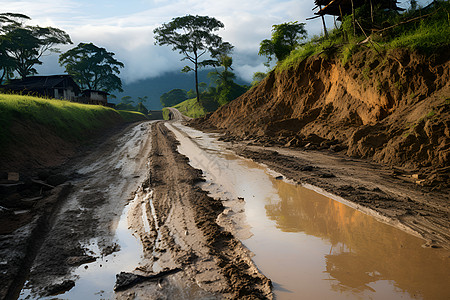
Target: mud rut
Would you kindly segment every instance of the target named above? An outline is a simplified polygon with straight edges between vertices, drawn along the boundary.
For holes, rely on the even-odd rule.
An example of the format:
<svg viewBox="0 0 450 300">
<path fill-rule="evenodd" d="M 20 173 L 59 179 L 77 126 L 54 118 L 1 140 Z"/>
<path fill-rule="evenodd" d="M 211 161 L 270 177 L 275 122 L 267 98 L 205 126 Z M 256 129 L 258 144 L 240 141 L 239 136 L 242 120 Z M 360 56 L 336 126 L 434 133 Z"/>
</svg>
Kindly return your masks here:
<svg viewBox="0 0 450 300">
<path fill-rule="evenodd" d="M 212 199 L 195 184 L 202 180 L 202 171 L 193 168 L 188 164 L 189 159 L 176 151 L 178 143 L 174 135 L 162 122 L 130 126 L 93 150 L 77 162 L 67 168 L 67 173 L 73 179 L 64 188 L 55 210 L 49 217 L 40 235 L 32 245 L 33 250 L 28 254 L 30 261 L 29 272 L 23 271 L 7 299 L 17 299 L 21 287 L 20 280 L 26 280 L 24 299 L 28 294 L 33 298 L 48 298 L 72 289 L 77 283 L 77 275 L 72 272 L 80 266 L 86 268 L 94 261 L 100 261 L 121 250 L 113 234 L 125 205 L 129 202 L 128 224 L 133 233 L 141 242 L 143 251 L 141 261 L 129 275 L 144 278 L 157 274 L 168 274 L 157 280 L 140 282 L 136 281 L 113 293 L 116 299 L 222 299 L 272 299 L 270 280 L 260 273 L 251 260 L 251 253 L 231 234 L 217 224 L 216 220 L 223 210 L 222 201 Z M 98 246 L 98 251 L 92 251 L 92 245 Z"/>
<path fill-rule="evenodd" d="M 152 151 L 150 157 L 150 169 L 148 181 L 142 187 L 152 192 L 152 199 L 145 208 L 149 217 L 150 229 L 147 233 L 141 230 L 139 234 L 144 243 L 144 251 L 149 261 L 141 270 L 147 271 L 156 270 L 155 266 L 160 269 L 168 269 L 179 268 L 183 271 L 176 275 L 178 281 L 193 282 L 214 298 L 265 299 L 272 299 L 270 281 L 261 274 L 251 260 L 250 254 L 232 234 L 222 229 L 216 222 L 217 217 L 224 210 L 220 201 L 212 199 L 196 185 L 202 178 L 202 171 L 192 168 L 188 163 L 189 159 L 178 153 L 177 148 L 178 143 L 173 134 L 163 123 L 157 123 L 152 126 Z M 150 292 L 159 297 L 170 295 L 170 290 L 166 291 L 164 284 L 158 288 L 143 284 L 133 287 L 133 294 L 139 297 L 148 296 Z"/>
<path fill-rule="evenodd" d="M 125 204 L 131 199 L 139 184 L 146 176 L 146 171 L 151 144 L 151 140 L 143 137 L 148 136 L 150 128 L 148 122 L 138 125 L 131 125 L 110 138 L 105 142 L 95 147 L 83 157 L 77 159 L 65 169 L 71 181 L 63 187 L 63 195 L 58 189 L 52 197 L 58 199 L 53 212 L 41 219 L 45 219 L 36 237 L 32 237 L 27 254 L 27 259 L 31 261 L 28 275 L 26 269 L 22 269 L 16 280 L 16 286 L 10 287 L 10 293 L 7 299 L 13 299 L 17 297 L 21 287 L 20 280 L 28 279 L 25 288 L 30 288 L 35 297 L 41 297 L 66 291 L 72 287 L 74 276 L 68 274 L 74 268 L 87 263 L 95 261 L 98 257 L 89 250 L 89 244 L 93 241 L 98 247 L 99 251 L 98 256 L 105 256 L 120 249 L 115 242 L 113 233 Z"/>
</svg>

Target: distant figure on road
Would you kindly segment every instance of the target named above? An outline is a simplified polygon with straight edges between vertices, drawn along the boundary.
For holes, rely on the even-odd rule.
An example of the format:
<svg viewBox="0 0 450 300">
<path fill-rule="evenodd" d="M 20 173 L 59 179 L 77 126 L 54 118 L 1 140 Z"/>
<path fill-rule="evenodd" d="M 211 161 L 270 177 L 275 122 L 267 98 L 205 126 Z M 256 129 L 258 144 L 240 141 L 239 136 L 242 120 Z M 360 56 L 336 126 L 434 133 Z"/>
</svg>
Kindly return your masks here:
<svg viewBox="0 0 450 300">
<path fill-rule="evenodd" d="M 173 114 L 170 110 L 168 117 L 169 115 L 169 120 L 172 120 L 173 118 Z"/>
</svg>

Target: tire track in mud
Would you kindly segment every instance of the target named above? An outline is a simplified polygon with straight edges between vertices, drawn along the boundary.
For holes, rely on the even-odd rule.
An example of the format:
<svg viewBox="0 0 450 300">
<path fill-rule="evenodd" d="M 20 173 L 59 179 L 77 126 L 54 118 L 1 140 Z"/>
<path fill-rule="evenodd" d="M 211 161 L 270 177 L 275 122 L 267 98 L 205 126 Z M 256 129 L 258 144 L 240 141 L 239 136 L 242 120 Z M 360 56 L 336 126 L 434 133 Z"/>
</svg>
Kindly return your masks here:
<svg viewBox="0 0 450 300">
<path fill-rule="evenodd" d="M 222 212 L 224 208 L 221 202 L 208 196 L 206 192 L 200 189 L 196 184 L 202 180 L 202 171 L 189 166 L 189 159 L 177 151 L 178 142 L 173 134 L 162 122 L 152 124 L 152 149 L 150 157 L 150 169 L 148 183 L 144 184 L 143 188 L 152 191 L 152 203 L 158 221 L 159 231 L 156 227 L 150 204 L 145 205 L 152 234 L 141 234 L 141 239 L 145 240 L 144 251 L 150 262 L 144 271 L 154 271 L 175 268 L 180 268 L 184 271 L 177 275 L 179 280 L 194 281 L 201 289 L 210 293 L 215 298 L 244 299 L 272 299 L 271 281 L 261 274 L 251 259 L 251 253 L 230 233 L 217 224 L 216 219 Z M 143 294 L 146 288 L 144 284 L 133 289 L 135 297 Z"/>
<path fill-rule="evenodd" d="M 132 194 L 146 175 L 146 168 L 151 145 L 151 141 L 146 138 L 150 127 L 148 123 L 131 124 L 112 135 L 67 165 L 61 167 L 70 179 L 70 189 L 58 197 L 58 201 L 50 207 L 52 211 L 47 210 L 43 212 L 43 216 L 46 220 L 45 224 L 33 231 L 32 238 L 36 235 L 37 241 L 33 242 L 32 256 L 26 270 L 22 270 L 23 280 L 17 283 L 17 289 L 11 299 L 16 299 L 26 276 L 29 283 L 24 287 L 31 299 L 38 298 L 53 294 L 48 291 L 53 290 L 64 282 L 71 282 L 77 284 L 77 276 L 70 273 L 81 265 L 95 261 L 118 250 L 114 235 L 115 227 L 126 204 Z M 98 247 L 100 254 L 90 252 L 88 245 L 92 239 Z M 70 290 L 74 285 L 60 288 L 59 293 Z"/>
</svg>

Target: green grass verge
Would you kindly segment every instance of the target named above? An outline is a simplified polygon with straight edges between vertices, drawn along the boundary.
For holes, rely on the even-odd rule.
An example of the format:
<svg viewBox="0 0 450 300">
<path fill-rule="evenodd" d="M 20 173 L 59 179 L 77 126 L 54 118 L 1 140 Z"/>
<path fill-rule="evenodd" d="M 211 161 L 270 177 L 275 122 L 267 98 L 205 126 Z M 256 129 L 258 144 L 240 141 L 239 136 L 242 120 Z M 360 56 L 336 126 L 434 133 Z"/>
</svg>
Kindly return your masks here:
<svg viewBox="0 0 450 300">
<path fill-rule="evenodd" d="M 196 118 L 205 116 L 208 112 L 197 102 L 197 98 L 192 98 L 194 99 L 189 99 L 182 102 L 174 106 L 173 107 L 177 109 L 184 115 L 192 118 Z M 168 119 L 169 110 L 167 108 L 163 108 L 163 116 L 165 120 L 169 120 Z"/>
<path fill-rule="evenodd" d="M 75 103 L 59 100 L 9 94 L 0 94 L 0 146 L 3 150 L 11 140 L 11 126 L 16 122 L 29 122 L 33 124 L 38 124 L 48 128 L 58 136 L 68 141 L 83 141 L 91 138 L 93 133 L 111 126 L 125 122 L 135 121 L 145 119 L 144 115 L 138 113 L 120 112 L 108 107 Z"/>
<path fill-rule="evenodd" d="M 436 8 L 429 8 L 425 10 L 409 11 L 386 20 L 392 28 L 383 32 L 383 34 L 373 34 L 372 37 L 376 43 L 367 43 L 362 46 L 357 44 L 366 38 L 361 32 L 354 37 L 351 22 L 351 16 L 347 16 L 341 28 L 330 31 L 328 39 L 322 37 L 316 36 L 312 38 L 306 43 L 290 53 L 288 57 L 282 61 L 278 62 L 275 70 L 279 72 L 295 67 L 308 57 L 319 54 L 327 57 L 330 56 L 338 57 L 344 66 L 351 58 L 353 54 L 371 48 L 375 52 L 374 46 L 377 52 L 384 52 L 395 49 L 409 49 L 423 54 L 430 55 L 446 51 L 450 48 L 450 3 L 447 1 L 438 1 Z M 421 19 L 422 14 L 427 16 Z M 412 23 L 408 21 L 415 19 Z"/>
<path fill-rule="evenodd" d="M 134 122 L 146 120 L 148 119 L 146 115 L 142 113 L 134 111 L 130 111 L 118 110 L 117 111 L 122 118 L 125 122 Z"/>
</svg>

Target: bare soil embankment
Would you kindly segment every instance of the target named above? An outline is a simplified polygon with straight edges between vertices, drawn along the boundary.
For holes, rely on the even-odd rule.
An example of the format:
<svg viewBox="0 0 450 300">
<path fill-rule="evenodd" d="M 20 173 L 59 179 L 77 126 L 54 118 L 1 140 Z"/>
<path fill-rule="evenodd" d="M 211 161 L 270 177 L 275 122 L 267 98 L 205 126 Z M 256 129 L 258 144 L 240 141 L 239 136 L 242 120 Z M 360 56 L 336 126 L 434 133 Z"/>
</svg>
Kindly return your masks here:
<svg viewBox="0 0 450 300">
<path fill-rule="evenodd" d="M 219 298 L 244 299 L 272 299 L 270 280 L 260 273 L 251 260 L 251 254 L 231 233 L 226 231 L 216 223 L 217 218 L 222 212 L 224 208 L 221 202 L 210 197 L 196 185 L 202 178 L 202 171 L 190 166 L 188 158 L 178 153 L 177 148 L 178 142 L 172 132 L 165 127 L 163 123 L 156 123 L 152 128 L 152 148 L 150 156 L 150 173 L 148 181 L 143 187 L 152 191 L 152 201 L 145 207 L 149 225 L 149 232 L 145 231 L 144 227 L 137 222 L 134 226 L 140 236 L 144 246 L 144 253 L 149 262 L 139 271 L 146 272 L 151 272 L 158 268 L 163 269 L 179 269 L 183 271 L 177 274 L 180 281 L 189 282 Z M 159 288 L 154 286 L 143 284 L 126 291 L 138 297 L 163 297 L 170 294 L 171 287 L 164 284 Z M 135 212 L 139 221 L 142 212 Z"/>
<path fill-rule="evenodd" d="M 450 125 L 450 62 L 448 53 L 427 57 L 405 51 L 397 50 L 381 55 L 367 51 L 357 53 L 343 66 L 340 60 L 318 56 L 308 58 L 293 68 L 280 72 L 276 70 L 256 87 L 204 119 L 191 121 L 192 126 L 206 130 L 217 130 L 224 133 L 223 141 L 240 142 L 239 154 L 266 164 L 272 168 L 299 182 L 310 183 L 377 212 L 402 227 L 411 229 L 428 240 L 428 245 L 450 247 L 449 189 Z M 379 176 L 365 176 L 365 172 L 372 172 Z M 277 145 L 275 152 L 266 149 Z"/>
<path fill-rule="evenodd" d="M 297 66 L 282 72 L 276 70 L 255 88 L 218 110 L 201 124 L 223 130 L 235 138 L 250 140 L 257 144 L 275 144 L 290 147 L 303 147 L 341 151 L 349 156 L 369 159 L 377 163 L 400 167 L 417 173 L 422 185 L 449 185 L 450 129 L 450 68 L 449 53 L 427 57 L 405 51 L 397 50 L 380 56 L 369 51 L 356 53 L 344 66 L 338 59 L 327 59 L 319 56 L 307 58 Z"/>
</svg>

